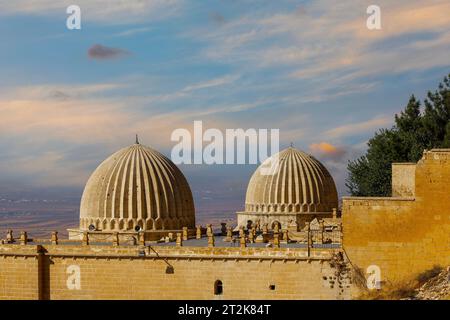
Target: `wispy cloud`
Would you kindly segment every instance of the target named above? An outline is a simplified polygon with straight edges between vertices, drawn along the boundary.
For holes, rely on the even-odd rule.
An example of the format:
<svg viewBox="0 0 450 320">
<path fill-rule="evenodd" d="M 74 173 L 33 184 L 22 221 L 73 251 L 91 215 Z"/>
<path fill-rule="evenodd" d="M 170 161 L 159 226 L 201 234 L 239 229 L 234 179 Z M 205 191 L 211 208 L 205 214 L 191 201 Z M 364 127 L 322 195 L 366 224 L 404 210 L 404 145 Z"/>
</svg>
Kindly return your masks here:
<svg viewBox="0 0 450 320">
<path fill-rule="evenodd" d="M 334 138 L 340 138 L 348 136 L 355 135 L 363 133 L 371 133 L 375 131 L 380 128 L 386 127 L 392 125 L 393 121 L 392 116 L 386 116 L 382 115 L 365 121 L 347 124 L 328 130 L 323 134 L 327 137 Z"/>
<path fill-rule="evenodd" d="M 182 91 L 187 92 L 197 90 L 214 87 L 229 84 L 233 82 L 239 78 L 241 76 L 237 75 L 228 75 L 218 78 L 216 78 L 202 82 L 186 86 Z"/>
<path fill-rule="evenodd" d="M 105 60 L 121 58 L 130 54 L 130 52 L 126 50 L 119 48 L 109 47 L 98 44 L 95 44 L 89 48 L 87 53 L 90 58 L 100 60 Z"/>
<path fill-rule="evenodd" d="M 147 32 L 153 29 L 150 28 L 152 27 L 141 27 L 139 28 L 133 28 L 114 34 L 114 36 L 120 37 L 124 37 L 131 36 Z"/>
<path fill-rule="evenodd" d="M 154 21 L 160 20 L 174 15 L 179 13 L 183 6 L 183 0 L 143 0 L 135 1 L 113 0 L 77 0 L 75 4 L 81 7 L 82 19 L 88 21 L 94 21 L 106 24 L 116 25 L 146 21 L 150 18 Z M 59 0 L 61 1 L 47 0 L 32 1 L 26 0 L 16 0 L 12 1 L 0 1 L 0 15 L 15 15 L 19 14 L 26 15 L 33 15 L 48 16 L 55 15 L 64 16 L 67 7 L 75 3 L 71 0 Z"/>
</svg>

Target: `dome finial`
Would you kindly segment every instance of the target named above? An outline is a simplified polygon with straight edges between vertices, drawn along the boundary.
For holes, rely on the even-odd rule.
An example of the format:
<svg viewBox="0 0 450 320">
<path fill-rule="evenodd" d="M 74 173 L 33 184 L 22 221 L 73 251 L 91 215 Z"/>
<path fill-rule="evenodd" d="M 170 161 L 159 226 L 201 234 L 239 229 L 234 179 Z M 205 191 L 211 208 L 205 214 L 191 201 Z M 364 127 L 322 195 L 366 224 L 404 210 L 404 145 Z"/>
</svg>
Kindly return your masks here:
<svg viewBox="0 0 450 320">
<path fill-rule="evenodd" d="M 294 146 L 293 142 L 290 142 L 290 147 L 293 148 Z"/>
<path fill-rule="evenodd" d="M 139 144 L 138 134 L 136 134 L 136 139 L 135 143 L 138 144 Z"/>
</svg>

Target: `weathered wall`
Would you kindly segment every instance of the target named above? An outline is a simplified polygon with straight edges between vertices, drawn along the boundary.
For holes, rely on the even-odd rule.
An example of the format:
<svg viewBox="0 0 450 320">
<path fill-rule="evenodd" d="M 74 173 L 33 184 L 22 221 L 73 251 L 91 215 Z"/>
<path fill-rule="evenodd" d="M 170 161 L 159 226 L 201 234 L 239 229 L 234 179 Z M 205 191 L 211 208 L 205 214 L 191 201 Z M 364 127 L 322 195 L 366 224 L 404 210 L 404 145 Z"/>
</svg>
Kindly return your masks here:
<svg viewBox="0 0 450 320">
<path fill-rule="evenodd" d="M 43 299 L 243 299 L 349 299 L 351 292 L 350 284 L 345 280 L 339 285 L 336 276 L 336 269 L 329 264 L 333 251 L 312 251 L 309 257 L 304 249 L 268 248 L 255 248 L 155 247 L 158 255 L 150 249 L 137 246 L 132 247 L 54 245 L 45 246 L 45 255 L 41 265 L 42 280 L 39 284 L 36 280 L 22 283 L 20 287 L 15 287 L 22 274 L 27 274 L 28 278 L 38 279 L 37 262 L 29 263 L 26 270 L 22 270 L 21 258 L 10 256 L 2 256 L 6 249 L 17 254 L 34 246 L 0 245 L 0 268 L 16 265 L 16 270 L 3 275 L 0 290 L 0 297 L 37 299 L 39 289 Z M 223 295 L 214 295 L 214 284 L 217 279 L 223 281 Z M 73 282 L 75 274 L 79 267 L 79 289 Z M 165 273 L 168 265 L 173 267 L 173 274 Z M 28 286 L 29 293 L 20 294 L 20 290 Z M 146 257 L 138 255 L 143 249 Z M 275 290 L 270 290 L 269 285 L 275 285 Z"/>
<path fill-rule="evenodd" d="M 19 249 L 19 251 L 15 250 L 14 246 L 1 246 L 0 255 L 0 300 L 11 299 L 39 299 L 39 261 L 40 257 L 35 246 L 27 246 Z"/>
<path fill-rule="evenodd" d="M 436 264 L 443 266 L 450 265 L 450 149 L 428 151 L 417 164 L 415 172 L 415 198 L 363 198 L 345 197 L 343 201 L 343 246 L 351 262 L 357 267 L 366 272 L 368 266 L 375 265 L 380 267 L 382 280 L 395 281 L 407 280 Z"/>
<path fill-rule="evenodd" d="M 392 197 L 414 197 L 415 193 L 415 175 L 416 163 L 392 163 Z"/>
</svg>

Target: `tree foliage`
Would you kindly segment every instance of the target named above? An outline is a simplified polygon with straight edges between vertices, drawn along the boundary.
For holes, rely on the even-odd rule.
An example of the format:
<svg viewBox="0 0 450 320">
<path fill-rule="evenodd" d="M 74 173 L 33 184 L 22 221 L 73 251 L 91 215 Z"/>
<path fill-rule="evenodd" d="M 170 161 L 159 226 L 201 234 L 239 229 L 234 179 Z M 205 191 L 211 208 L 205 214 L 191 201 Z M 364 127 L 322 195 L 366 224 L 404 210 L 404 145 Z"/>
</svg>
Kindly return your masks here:
<svg viewBox="0 0 450 320">
<path fill-rule="evenodd" d="M 450 73 L 434 92 L 429 91 L 423 104 L 412 95 L 404 110 L 395 116 L 395 123 L 392 128 L 378 130 L 368 143 L 366 154 L 355 160 L 348 163 L 348 177 L 345 184 L 352 196 L 391 196 L 391 162 L 417 162 L 421 157 L 425 149 L 440 148 L 450 148 Z"/>
</svg>

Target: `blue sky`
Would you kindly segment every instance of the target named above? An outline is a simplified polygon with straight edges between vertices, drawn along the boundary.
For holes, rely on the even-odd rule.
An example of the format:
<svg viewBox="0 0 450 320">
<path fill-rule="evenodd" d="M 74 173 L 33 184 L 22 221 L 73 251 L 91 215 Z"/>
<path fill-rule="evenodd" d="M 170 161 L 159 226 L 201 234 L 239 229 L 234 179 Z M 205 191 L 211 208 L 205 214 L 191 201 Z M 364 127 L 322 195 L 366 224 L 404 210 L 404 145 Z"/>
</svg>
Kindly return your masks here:
<svg viewBox="0 0 450 320">
<path fill-rule="evenodd" d="M 450 3 L 446 1 L 240 1 L 145 1 L 120 0 L 100 1 L 75 0 L 67 1 L 12 1 L 0 0 L 0 184 L 11 186 L 54 187 L 71 187 L 81 190 L 90 173 L 109 154 L 133 142 L 135 133 L 139 133 L 141 142 L 169 155 L 174 142 L 169 141 L 171 132 L 178 128 L 192 129 L 194 120 L 202 120 L 206 128 L 279 128 L 282 147 L 290 143 L 322 160 L 334 176 L 340 193 L 345 194 L 346 162 L 364 152 L 365 144 L 377 129 L 391 126 L 394 114 L 402 110 L 412 92 L 422 99 L 450 70 Z M 243 200 L 246 184 L 255 166 L 192 166 L 182 166 L 200 203 L 222 197 L 238 203 Z M 370 31 L 366 28 L 366 9 L 371 3 L 381 6 L 382 30 Z M 82 30 L 66 29 L 66 7 L 72 4 L 81 6 Z"/>
</svg>

